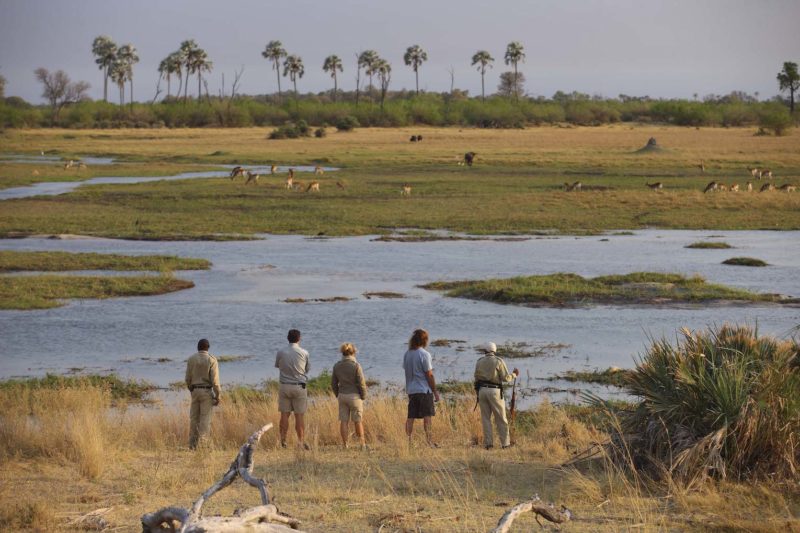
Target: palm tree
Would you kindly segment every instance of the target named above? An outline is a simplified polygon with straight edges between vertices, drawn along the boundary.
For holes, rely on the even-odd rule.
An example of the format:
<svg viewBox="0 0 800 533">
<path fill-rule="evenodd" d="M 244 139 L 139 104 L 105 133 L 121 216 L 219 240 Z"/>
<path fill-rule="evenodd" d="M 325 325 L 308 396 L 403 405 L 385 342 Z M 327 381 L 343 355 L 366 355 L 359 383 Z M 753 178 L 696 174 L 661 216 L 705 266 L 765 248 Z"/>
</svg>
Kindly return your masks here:
<svg viewBox="0 0 800 533">
<path fill-rule="evenodd" d="M 171 75 L 176 74 L 181 78 L 181 61 L 178 52 L 172 52 L 159 63 L 158 71 L 162 77 L 166 78 L 168 86 L 168 92 L 167 97 L 171 97 Z M 180 87 L 178 92 L 180 94 Z"/>
<path fill-rule="evenodd" d="M 334 86 L 333 99 L 335 103 L 336 97 L 338 89 L 337 70 L 342 73 L 343 67 L 341 59 L 336 55 L 329 55 L 325 60 L 322 68 L 324 72 L 329 72 L 334 81 Z"/>
<path fill-rule="evenodd" d="M 130 44 L 127 44 L 120 47 L 117 56 L 125 71 L 125 77 L 130 83 L 130 102 L 132 106 L 134 100 L 133 93 L 133 65 L 139 62 L 137 51 L 134 46 Z"/>
<path fill-rule="evenodd" d="M 118 86 L 120 102 L 120 106 L 124 106 L 124 85 L 127 80 L 127 67 L 121 60 L 116 60 L 111 66 L 109 70 L 109 78 Z"/>
<path fill-rule="evenodd" d="M 301 57 L 296 55 L 288 55 L 284 62 L 284 66 L 283 77 L 288 75 L 294 86 L 295 98 L 297 101 L 298 94 L 296 81 L 299 76 L 301 79 L 304 74 L 304 66 Z"/>
<path fill-rule="evenodd" d="M 524 62 L 525 57 L 524 48 L 521 43 L 515 41 L 508 44 L 505 55 L 505 65 L 514 65 L 514 77 L 515 99 L 518 99 L 519 93 L 517 81 L 518 81 L 518 64 L 520 61 Z"/>
<path fill-rule="evenodd" d="M 191 66 L 190 73 L 197 73 L 198 77 L 198 102 L 201 97 L 202 72 L 211 72 L 213 66 L 213 62 L 209 60 L 206 51 L 200 48 L 196 48 L 192 53 L 190 59 Z"/>
<path fill-rule="evenodd" d="M 495 60 L 488 51 L 480 50 L 473 55 L 471 66 L 479 65 L 477 69 L 481 74 L 482 84 L 482 101 L 485 101 L 485 93 L 484 84 L 486 67 L 492 68 L 491 63 Z"/>
<path fill-rule="evenodd" d="M 416 93 L 419 94 L 418 69 L 428 58 L 427 53 L 418 45 L 415 45 L 408 47 L 404 56 L 404 61 L 407 66 L 411 66 L 415 74 L 416 82 Z"/>
<path fill-rule="evenodd" d="M 177 53 L 179 57 L 181 64 L 186 70 L 186 82 L 184 85 L 184 101 L 186 101 L 188 97 L 188 79 L 190 74 L 195 72 L 191 70 L 194 62 L 194 58 L 199 48 L 193 38 L 182 42 Z"/>
<path fill-rule="evenodd" d="M 375 50 L 366 50 L 361 53 L 358 58 L 358 66 L 365 69 L 365 73 L 370 77 L 370 92 L 373 90 L 373 76 L 375 72 L 374 65 L 380 58 L 378 54 Z"/>
<path fill-rule="evenodd" d="M 287 51 L 282 46 L 281 41 L 273 40 L 268 43 L 261 55 L 273 63 L 272 68 L 276 71 L 278 84 L 278 89 L 279 99 L 281 98 L 280 75 L 280 63 L 281 59 L 287 56 Z"/>
<path fill-rule="evenodd" d="M 381 111 L 383 111 L 385 98 L 391 78 L 391 65 L 385 60 L 381 58 L 378 58 L 372 68 L 378 76 L 381 86 Z"/>
<path fill-rule="evenodd" d="M 117 45 L 107 36 L 99 36 L 94 39 L 92 47 L 92 52 L 96 57 L 95 61 L 99 68 L 103 71 L 104 81 L 104 101 L 107 101 L 107 91 L 108 79 L 110 75 L 110 71 L 115 61 L 117 52 Z"/>
</svg>

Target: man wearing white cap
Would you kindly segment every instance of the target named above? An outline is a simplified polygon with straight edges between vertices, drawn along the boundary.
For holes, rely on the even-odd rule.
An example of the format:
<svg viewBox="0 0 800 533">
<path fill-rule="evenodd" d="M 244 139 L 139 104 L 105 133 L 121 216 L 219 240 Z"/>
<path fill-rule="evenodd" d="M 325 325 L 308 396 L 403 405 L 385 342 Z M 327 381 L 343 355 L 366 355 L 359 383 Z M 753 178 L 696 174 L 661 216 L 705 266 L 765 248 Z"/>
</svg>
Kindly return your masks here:
<svg viewBox="0 0 800 533">
<path fill-rule="evenodd" d="M 509 430 L 503 394 L 503 385 L 511 381 L 520 373 L 516 367 L 510 374 L 504 361 L 496 355 L 496 344 L 490 341 L 478 347 L 477 351 L 485 353 L 477 362 L 474 375 L 476 389 L 481 412 L 483 434 L 484 438 L 484 447 L 490 450 L 493 446 L 493 437 L 491 419 L 494 414 L 495 423 L 502 448 L 506 448 L 510 446 Z"/>
</svg>

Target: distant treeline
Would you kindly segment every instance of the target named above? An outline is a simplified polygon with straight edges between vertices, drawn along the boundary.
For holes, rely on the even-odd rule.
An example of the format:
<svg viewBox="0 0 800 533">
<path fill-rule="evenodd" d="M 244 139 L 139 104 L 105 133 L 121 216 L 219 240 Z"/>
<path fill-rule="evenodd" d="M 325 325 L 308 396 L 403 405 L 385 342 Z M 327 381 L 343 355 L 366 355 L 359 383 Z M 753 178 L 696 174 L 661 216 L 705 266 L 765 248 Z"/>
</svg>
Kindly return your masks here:
<svg viewBox="0 0 800 533">
<path fill-rule="evenodd" d="M 298 98 L 267 96 L 208 97 L 185 100 L 171 98 L 155 103 L 136 103 L 122 106 L 101 101 L 84 101 L 65 107 L 54 124 L 49 106 L 33 105 L 18 97 L 0 98 L 0 128 L 49 127 L 90 128 L 228 127 L 277 126 L 302 120 L 311 126 L 334 127 L 343 123 L 360 126 L 398 127 L 416 125 L 447 126 L 470 126 L 486 128 L 520 128 L 534 125 L 564 123 L 579 125 L 597 125 L 624 122 L 672 124 L 682 126 L 758 126 L 779 134 L 796 121 L 782 102 L 775 100 L 760 102 L 746 95 L 734 94 L 700 101 L 651 99 L 646 97 L 599 98 L 579 93 L 557 93 L 551 98 L 515 98 L 499 96 L 487 97 L 485 102 L 461 92 L 416 94 L 406 91 L 389 94 L 382 110 L 376 92 L 363 94 L 357 104 L 353 93 L 342 93 L 334 103 L 327 93 L 302 95 Z"/>
</svg>

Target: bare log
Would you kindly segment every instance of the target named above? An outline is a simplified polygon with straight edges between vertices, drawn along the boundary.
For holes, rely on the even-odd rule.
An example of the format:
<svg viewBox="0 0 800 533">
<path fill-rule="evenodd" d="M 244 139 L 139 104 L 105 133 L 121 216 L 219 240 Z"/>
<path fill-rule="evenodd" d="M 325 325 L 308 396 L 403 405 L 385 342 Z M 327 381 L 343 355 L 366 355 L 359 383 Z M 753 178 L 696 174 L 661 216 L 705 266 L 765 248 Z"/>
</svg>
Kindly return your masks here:
<svg viewBox="0 0 800 533">
<path fill-rule="evenodd" d="M 573 515 L 567 508 L 562 505 L 560 509 L 556 509 L 552 504 L 544 505 L 537 494 L 532 500 L 516 505 L 510 509 L 502 516 L 497 525 L 490 533 L 507 533 L 510 529 L 515 519 L 524 512 L 533 512 L 537 522 L 542 527 L 542 523 L 538 520 L 540 516 L 551 522 L 559 524 L 569 521 Z"/>
<path fill-rule="evenodd" d="M 191 510 L 177 507 L 166 507 L 154 513 L 145 514 L 141 518 L 143 533 L 162 533 L 179 531 L 183 533 L 221 533 L 245 530 L 263 532 L 276 532 L 293 531 L 299 527 L 299 521 L 280 513 L 276 507 L 270 504 L 270 498 L 266 482 L 252 475 L 254 464 L 253 453 L 262 435 L 274 426 L 270 423 L 262 427 L 250 436 L 239 452 L 227 471 L 220 480 L 206 490 L 193 504 Z M 212 495 L 233 483 L 238 476 L 247 483 L 259 489 L 263 505 L 245 510 L 232 517 L 219 517 L 201 518 L 201 507 Z M 180 524 L 176 529 L 176 522 Z"/>
</svg>

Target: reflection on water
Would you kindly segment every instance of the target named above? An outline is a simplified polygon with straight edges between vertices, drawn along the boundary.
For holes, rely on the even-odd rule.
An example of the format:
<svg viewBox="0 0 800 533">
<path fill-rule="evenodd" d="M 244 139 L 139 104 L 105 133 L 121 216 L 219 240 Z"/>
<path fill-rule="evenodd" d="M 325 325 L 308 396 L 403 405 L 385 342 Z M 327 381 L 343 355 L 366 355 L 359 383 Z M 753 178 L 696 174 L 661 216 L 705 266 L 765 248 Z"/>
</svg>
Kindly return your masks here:
<svg viewBox="0 0 800 533">
<path fill-rule="evenodd" d="M 181 272 L 178 276 L 196 281 L 195 289 L 154 297 L 75 301 L 62 308 L 30 312 L 0 311 L 0 378 L 80 368 L 90 371 L 114 371 L 164 384 L 182 379 L 183 363 L 200 337 L 209 337 L 215 354 L 252 356 L 246 360 L 221 365 L 222 380 L 252 383 L 275 377 L 273 353 L 285 343 L 286 330 L 295 327 L 303 331 L 303 343 L 312 355 L 312 375 L 332 366 L 338 357 L 338 345 L 345 340 L 356 344 L 367 375 L 385 381 L 401 381 L 400 361 L 412 329 L 428 328 L 432 339 L 455 339 L 467 342 L 432 348 L 438 379 L 471 379 L 476 356 L 471 347 L 485 341 L 569 344 L 545 357 L 513 360 L 527 386 L 573 388 L 580 385 L 536 380 L 571 369 L 630 367 L 651 336 L 674 338 L 678 327 L 698 328 L 728 322 L 757 324 L 761 333 L 785 336 L 800 323 L 800 309 L 775 305 L 712 307 L 694 306 L 643 307 L 528 308 L 449 298 L 415 287 L 429 281 L 568 272 L 591 276 L 639 271 L 677 272 L 704 275 L 708 280 L 758 291 L 800 295 L 800 232 L 669 231 L 649 230 L 626 236 L 537 238 L 522 242 L 470 241 L 408 243 L 372 242 L 369 237 L 310 239 L 297 236 L 266 236 L 266 240 L 241 242 L 140 242 L 99 239 L 57 240 L 0 240 L 0 250 L 56 250 L 136 254 L 173 254 L 212 260 L 211 271 Z M 735 250 L 690 250 L 683 246 L 714 233 L 734 246 Z M 731 256 L 753 256 L 773 265 L 764 269 L 720 265 Z M 287 298 L 322 298 L 337 296 L 354 298 L 347 302 L 294 304 L 284 303 Z M 364 298 L 363 292 L 393 291 L 407 295 L 402 299 Z M 165 356 L 172 362 L 156 363 Z"/>
</svg>

